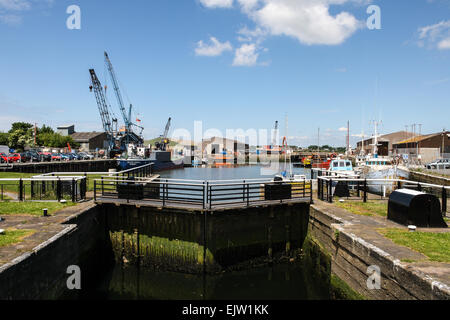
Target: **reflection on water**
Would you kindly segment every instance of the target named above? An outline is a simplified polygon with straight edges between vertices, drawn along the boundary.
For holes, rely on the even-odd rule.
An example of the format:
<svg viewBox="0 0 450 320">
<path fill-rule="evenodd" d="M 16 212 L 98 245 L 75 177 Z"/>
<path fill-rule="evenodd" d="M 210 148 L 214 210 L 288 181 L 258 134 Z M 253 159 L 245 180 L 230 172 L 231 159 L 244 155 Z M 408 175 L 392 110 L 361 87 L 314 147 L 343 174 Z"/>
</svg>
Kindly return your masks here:
<svg viewBox="0 0 450 320">
<path fill-rule="evenodd" d="M 200 168 L 202 167 L 194 168 L 186 168 L 177 170 L 165 171 L 158 173 L 163 178 L 179 179 L 202 180 L 222 180 L 245 179 L 268 178 L 272 178 L 274 175 L 265 175 L 265 167 L 254 165 L 256 166 L 240 166 L 233 168 Z M 294 167 L 292 170 L 293 174 L 304 175 L 310 178 L 310 170 Z M 284 164 L 280 164 L 280 169 L 278 172 L 282 171 Z"/>
<path fill-rule="evenodd" d="M 261 300 L 316 300 L 330 299 L 330 289 L 329 278 L 323 274 L 318 274 L 317 270 L 303 259 L 294 263 L 269 266 L 243 271 L 225 273 L 217 276 L 192 275 L 167 272 L 160 272 L 134 267 L 123 268 L 119 265 L 114 266 L 94 291 L 89 293 L 86 298 L 92 299 L 127 300 Z"/>
</svg>

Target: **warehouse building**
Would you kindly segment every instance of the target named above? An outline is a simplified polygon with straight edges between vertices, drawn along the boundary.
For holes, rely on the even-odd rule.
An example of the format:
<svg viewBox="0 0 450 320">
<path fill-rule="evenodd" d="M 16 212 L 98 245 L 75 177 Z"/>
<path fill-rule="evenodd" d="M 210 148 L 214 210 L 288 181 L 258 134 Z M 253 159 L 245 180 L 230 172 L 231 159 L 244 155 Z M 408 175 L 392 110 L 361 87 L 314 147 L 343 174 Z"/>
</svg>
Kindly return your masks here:
<svg viewBox="0 0 450 320">
<path fill-rule="evenodd" d="M 419 136 L 404 140 L 394 144 L 394 154 L 399 155 L 407 155 L 413 158 L 420 155 L 422 162 L 430 162 L 442 157 L 445 157 L 445 155 L 450 155 L 450 131 L 444 131 L 438 133 L 427 135 Z"/>
<path fill-rule="evenodd" d="M 98 149 L 108 149 L 108 137 L 106 132 L 77 132 L 77 133 L 70 134 L 74 141 L 80 145 L 80 150 L 85 152 L 94 151 Z"/>
<path fill-rule="evenodd" d="M 394 153 L 394 144 L 399 142 L 413 137 L 413 133 L 404 131 L 398 131 L 390 134 L 382 135 L 378 138 L 378 154 L 381 156 L 392 156 Z M 374 139 L 373 137 L 357 143 L 357 148 L 356 152 L 357 154 L 361 153 L 362 148 L 365 154 L 371 154 L 373 150 Z"/>
</svg>

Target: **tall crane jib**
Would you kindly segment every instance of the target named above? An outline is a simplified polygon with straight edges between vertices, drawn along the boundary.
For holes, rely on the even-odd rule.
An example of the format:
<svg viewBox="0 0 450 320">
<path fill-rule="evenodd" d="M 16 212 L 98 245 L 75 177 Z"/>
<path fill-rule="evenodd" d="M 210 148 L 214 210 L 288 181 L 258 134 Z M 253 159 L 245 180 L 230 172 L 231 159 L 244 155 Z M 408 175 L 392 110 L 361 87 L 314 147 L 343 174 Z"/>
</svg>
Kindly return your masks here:
<svg viewBox="0 0 450 320">
<path fill-rule="evenodd" d="M 97 104 L 101 118 L 104 131 L 108 134 L 109 138 L 109 144 L 110 150 L 114 148 L 115 145 L 114 140 L 114 136 L 113 127 L 110 114 L 108 110 L 108 106 L 106 102 L 105 96 L 103 92 L 103 88 L 96 74 L 94 69 L 89 69 L 92 84 L 90 87 L 91 92 L 94 91 L 96 99 Z"/>
<path fill-rule="evenodd" d="M 141 129 L 141 133 L 145 129 L 133 123 L 131 119 L 131 113 L 132 105 L 130 105 L 128 112 L 126 111 L 122 97 L 117 78 L 113 67 L 110 59 L 107 52 L 104 52 L 105 60 L 114 88 L 115 94 L 121 111 L 125 126 L 126 134 L 126 139 L 128 142 L 132 142 L 136 143 L 141 144 L 143 143 L 143 139 L 133 132 L 132 127 L 135 126 Z"/>
<path fill-rule="evenodd" d="M 158 150 L 165 151 L 167 150 L 167 146 L 168 146 L 170 142 L 168 138 L 168 136 L 171 124 L 171 118 L 169 118 L 165 128 L 165 130 L 163 134 L 160 138 L 161 138 L 160 142 L 157 143 L 156 146 Z"/>
</svg>

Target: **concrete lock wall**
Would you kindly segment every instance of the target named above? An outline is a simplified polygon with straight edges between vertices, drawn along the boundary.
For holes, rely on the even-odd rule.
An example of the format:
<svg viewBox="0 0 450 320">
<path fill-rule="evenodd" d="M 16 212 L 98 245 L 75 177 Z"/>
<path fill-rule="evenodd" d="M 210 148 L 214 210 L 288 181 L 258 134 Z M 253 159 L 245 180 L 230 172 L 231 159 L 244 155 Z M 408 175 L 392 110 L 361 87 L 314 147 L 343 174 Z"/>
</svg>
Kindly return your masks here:
<svg viewBox="0 0 450 320">
<path fill-rule="evenodd" d="M 27 253 L 0 268 L 0 300 L 24 300 L 57 299 L 72 294 L 67 287 L 67 280 L 70 275 L 66 273 L 69 266 L 76 265 L 81 268 L 81 288 L 87 288 L 92 282 L 93 278 L 112 258 L 107 255 L 109 251 L 104 248 L 108 246 L 108 239 L 105 232 L 102 215 L 94 204 L 65 222 L 67 227 L 62 231 L 36 248 L 31 253 Z"/>
<path fill-rule="evenodd" d="M 116 261 L 120 263 L 130 263 L 163 270 L 198 274 L 203 272 L 215 273 L 244 264 L 249 263 L 253 259 L 268 259 L 273 258 L 282 253 L 291 253 L 301 248 L 307 232 L 309 205 L 305 204 L 294 204 L 260 208 L 253 208 L 208 212 L 205 219 L 204 212 L 170 209 L 166 208 L 162 210 L 156 208 L 128 206 L 102 205 L 107 215 L 106 221 L 112 247 Z"/>
<path fill-rule="evenodd" d="M 423 277 L 403 267 L 384 251 L 347 232 L 340 226 L 343 222 L 338 218 L 311 205 L 309 231 L 309 235 L 327 252 L 331 259 L 331 272 L 344 281 L 354 290 L 366 298 L 376 300 L 417 300 L 449 299 L 448 295 L 432 285 Z M 381 271 L 381 290 L 370 290 L 367 285 L 368 276 L 367 271 L 370 266 L 378 266 Z"/>
</svg>

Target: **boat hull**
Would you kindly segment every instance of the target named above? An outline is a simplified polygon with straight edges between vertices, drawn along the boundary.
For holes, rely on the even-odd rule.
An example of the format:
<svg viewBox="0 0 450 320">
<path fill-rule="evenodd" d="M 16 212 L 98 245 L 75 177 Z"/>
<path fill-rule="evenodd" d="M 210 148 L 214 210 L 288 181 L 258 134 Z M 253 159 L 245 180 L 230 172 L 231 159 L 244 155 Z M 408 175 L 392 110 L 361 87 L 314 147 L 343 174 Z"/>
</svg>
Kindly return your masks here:
<svg viewBox="0 0 450 320">
<path fill-rule="evenodd" d="M 376 170 L 372 170 L 363 175 L 365 179 L 404 179 L 406 180 L 409 179 L 409 173 L 403 170 L 394 168 L 385 168 L 387 169 Z M 395 190 L 396 186 L 395 182 L 371 181 L 368 186 L 369 193 L 382 194 L 390 194 Z"/>
</svg>

